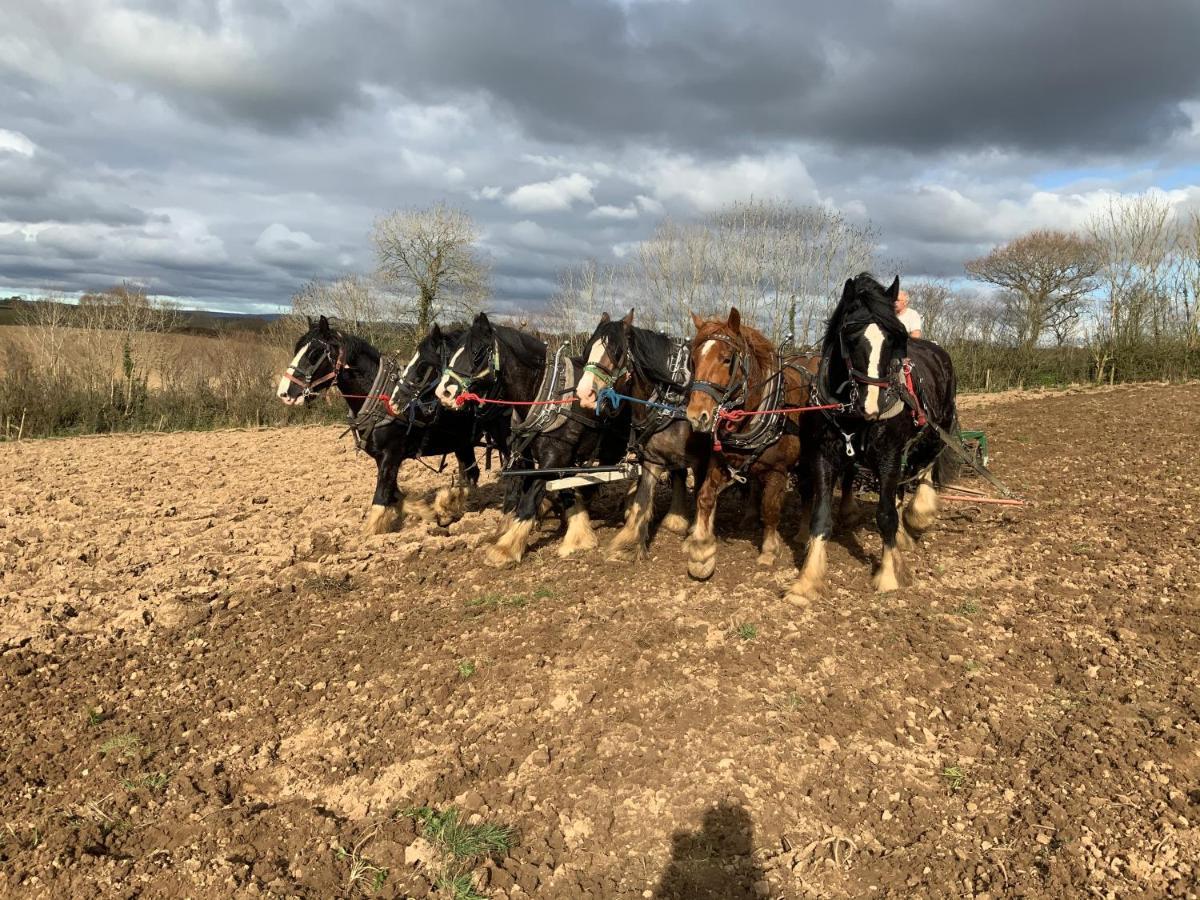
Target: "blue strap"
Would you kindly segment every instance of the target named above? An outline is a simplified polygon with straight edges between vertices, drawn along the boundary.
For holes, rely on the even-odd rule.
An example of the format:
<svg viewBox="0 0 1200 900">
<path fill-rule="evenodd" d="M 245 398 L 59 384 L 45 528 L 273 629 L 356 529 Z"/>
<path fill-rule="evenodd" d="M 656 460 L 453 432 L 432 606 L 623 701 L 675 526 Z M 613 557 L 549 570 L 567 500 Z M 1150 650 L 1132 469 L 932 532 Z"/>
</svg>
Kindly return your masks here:
<svg viewBox="0 0 1200 900">
<path fill-rule="evenodd" d="M 611 387 L 605 387 L 597 395 L 597 399 L 594 411 L 596 415 L 600 414 L 602 406 L 606 403 L 610 404 L 614 413 L 618 411 L 623 400 L 680 415 L 682 408 L 647 400 L 644 400 L 617 392 Z"/>
</svg>

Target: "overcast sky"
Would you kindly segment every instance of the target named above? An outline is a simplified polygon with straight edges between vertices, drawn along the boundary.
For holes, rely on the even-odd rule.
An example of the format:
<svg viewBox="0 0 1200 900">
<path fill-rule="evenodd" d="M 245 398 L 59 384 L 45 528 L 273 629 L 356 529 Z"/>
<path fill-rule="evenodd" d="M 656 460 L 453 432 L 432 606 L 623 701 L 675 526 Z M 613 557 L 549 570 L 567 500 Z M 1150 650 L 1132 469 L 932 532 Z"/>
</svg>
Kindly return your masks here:
<svg viewBox="0 0 1200 900">
<path fill-rule="evenodd" d="M 558 270 L 589 257 L 611 261 L 648 234 L 663 213 L 686 217 L 750 195 L 829 204 L 879 227 L 886 257 L 903 260 L 905 276 L 959 276 L 964 261 L 1034 226 L 1077 227 L 1113 193 L 1162 190 L 1173 204 L 1200 206 L 1200 4 L 1195 0 L 861 0 L 832 2 L 472 0 L 5 0 L 0 36 L 0 293 L 97 290 L 126 277 L 191 306 L 245 310 L 278 308 L 305 280 L 371 269 L 369 235 L 373 218 L 391 209 L 446 200 L 475 215 L 494 268 L 495 307 L 535 307 L 553 292 Z"/>
</svg>

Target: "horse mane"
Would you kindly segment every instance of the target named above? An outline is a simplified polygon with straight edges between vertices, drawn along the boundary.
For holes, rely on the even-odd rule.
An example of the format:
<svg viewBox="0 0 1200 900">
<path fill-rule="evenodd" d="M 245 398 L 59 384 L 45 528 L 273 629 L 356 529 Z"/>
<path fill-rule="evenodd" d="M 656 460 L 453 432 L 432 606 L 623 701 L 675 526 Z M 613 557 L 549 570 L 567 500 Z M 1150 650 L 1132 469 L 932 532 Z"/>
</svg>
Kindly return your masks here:
<svg viewBox="0 0 1200 900">
<path fill-rule="evenodd" d="M 632 344 L 631 351 L 633 364 L 646 377 L 657 382 L 667 384 L 673 383 L 671 368 L 671 358 L 672 340 L 667 334 L 635 326 L 631 326 Z"/>
<path fill-rule="evenodd" d="M 521 365 L 530 369 L 542 369 L 546 364 L 547 344 L 535 336 L 512 327 L 503 325 L 494 325 L 493 330 L 498 342 L 510 350 Z"/>
<path fill-rule="evenodd" d="M 761 370 L 768 371 L 774 366 L 776 348 L 762 332 L 748 325 L 743 321 L 740 325 L 738 333 L 743 337 L 750 353 Z M 709 339 L 722 335 L 729 336 L 730 330 L 727 322 L 720 319 L 706 319 L 697 328 L 697 333 L 692 342 L 693 351 Z"/>
<path fill-rule="evenodd" d="M 379 350 L 362 338 L 340 329 L 334 329 L 333 334 L 338 344 L 343 348 L 344 358 L 348 361 L 356 358 L 360 355 L 365 355 L 371 362 L 378 364 L 381 355 Z M 318 327 L 314 325 L 296 341 L 294 351 L 298 351 L 304 344 L 313 340 L 326 340 L 322 336 Z"/>
</svg>

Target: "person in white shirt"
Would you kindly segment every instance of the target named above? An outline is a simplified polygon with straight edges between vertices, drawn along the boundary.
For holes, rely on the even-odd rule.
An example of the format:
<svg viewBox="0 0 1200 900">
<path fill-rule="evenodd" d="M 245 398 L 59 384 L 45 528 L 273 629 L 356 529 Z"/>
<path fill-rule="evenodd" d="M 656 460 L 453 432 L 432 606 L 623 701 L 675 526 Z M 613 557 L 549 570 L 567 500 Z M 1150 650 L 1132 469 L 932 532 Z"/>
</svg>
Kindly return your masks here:
<svg viewBox="0 0 1200 900">
<path fill-rule="evenodd" d="M 897 316 L 908 330 L 910 337 L 922 338 L 922 319 L 919 313 L 908 306 L 909 298 L 906 291 L 899 290 L 895 303 L 895 309 Z"/>
</svg>

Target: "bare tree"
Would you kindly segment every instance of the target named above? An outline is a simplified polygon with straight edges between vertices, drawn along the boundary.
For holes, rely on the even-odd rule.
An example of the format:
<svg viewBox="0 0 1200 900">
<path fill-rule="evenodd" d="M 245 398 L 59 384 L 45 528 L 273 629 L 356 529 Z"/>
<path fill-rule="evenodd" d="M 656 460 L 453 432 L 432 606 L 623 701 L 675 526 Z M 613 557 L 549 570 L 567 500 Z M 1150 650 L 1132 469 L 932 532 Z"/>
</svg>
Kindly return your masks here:
<svg viewBox="0 0 1200 900">
<path fill-rule="evenodd" d="M 1193 212 L 1179 227 L 1177 244 L 1178 264 L 1176 268 L 1176 284 L 1174 293 L 1177 319 L 1187 351 L 1200 350 L 1200 212 Z"/>
<path fill-rule="evenodd" d="M 573 352 L 581 352 L 583 342 L 604 311 L 614 311 L 618 302 L 616 289 L 617 269 L 610 265 L 602 266 L 592 258 L 579 265 L 560 272 L 558 291 L 549 303 L 542 324 L 544 330 L 567 339 Z"/>
<path fill-rule="evenodd" d="M 1096 245 L 1092 240 L 1070 232 L 1047 230 L 1037 230 L 1022 236 L 965 265 L 967 272 L 980 281 L 1001 287 L 1006 323 L 1019 346 L 1032 349 L 1049 329 L 1062 342 L 1087 305 L 1087 296 L 1095 287 L 1094 277 L 1102 264 Z"/>
<path fill-rule="evenodd" d="M 675 333 L 685 333 L 690 326 L 690 311 L 706 314 L 724 313 L 734 304 L 775 340 L 792 331 L 801 343 L 814 340 L 820 319 L 836 297 L 836 289 L 846 276 L 871 267 L 877 239 L 873 228 L 851 224 L 835 211 L 822 207 L 802 207 L 779 201 L 750 200 L 735 203 L 692 224 L 664 220 L 651 239 L 640 245 L 636 267 L 630 271 L 628 293 L 637 299 L 638 308 L 651 308 L 660 325 Z"/>
<path fill-rule="evenodd" d="M 910 297 L 910 305 L 920 313 L 922 320 L 922 333 L 927 338 L 949 342 L 949 328 L 945 327 L 952 313 L 955 297 L 953 290 L 945 283 L 934 280 L 915 280 L 904 283 L 904 288 Z"/>
<path fill-rule="evenodd" d="M 1107 314 L 1104 318 L 1108 338 L 1118 346 L 1129 347 L 1151 336 L 1157 344 L 1168 329 L 1170 316 L 1169 271 L 1177 235 L 1169 204 L 1157 195 L 1145 194 L 1140 196 L 1112 198 L 1105 210 L 1095 216 L 1089 224 L 1089 232 L 1099 251 L 1101 280 L 1107 296 Z"/>
<path fill-rule="evenodd" d="M 441 203 L 428 208 L 396 211 L 376 221 L 373 236 L 380 277 L 408 301 L 418 333 L 424 333 L 437 317 L 447 314 L 463 317 L 481 304 L 488 291 L 488 270 L 475 245 L 478 237 L 477 228 L 468 213 Z"/>
<path fill-rule="evenodd" d="M 382 349 L 397 332 L 397 320 L 401 314 L 401 305 L 395 297 L 386 293 L 369 278 L 353 275 L 333 281 L 314 280 L 306 284 L 292 297 L 292 313 L 299 318 L 325 315 L 336 319 L 347 329 Z M 295 330 L 298 323 L 288 330 Z"/>
</svg>

